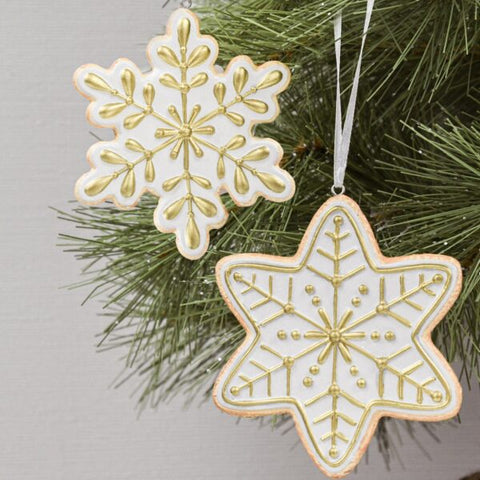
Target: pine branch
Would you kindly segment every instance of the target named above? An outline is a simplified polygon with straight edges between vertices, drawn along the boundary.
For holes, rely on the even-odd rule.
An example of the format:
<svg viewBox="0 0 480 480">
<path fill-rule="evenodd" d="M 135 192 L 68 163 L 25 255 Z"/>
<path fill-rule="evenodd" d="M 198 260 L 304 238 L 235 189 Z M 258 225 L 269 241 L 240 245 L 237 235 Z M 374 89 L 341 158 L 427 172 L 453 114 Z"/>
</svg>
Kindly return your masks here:
<svg viewBox="0 0 480 480">
<path fill-rule="evenodd" d="M 332 181 L 332 161 L 335 95 L 332 15 L 344 5 L 345 35 L 343 51 L 344 85 L 347 91 L 359 45 L 360 23 L 366 3 L 362 0 L 243 0 L 223 2 L 204 9 L 204 30 L 218 37 L 222 60 L 238 54 L 251 55 L 255 60 L 280 59 L 295 69 L 291 88 L 282 95 L 282 114 L 275 124 L 258 128 L 256 133 L 278 139 L 286 153 L 283 165 L 296 180 L 297 192 L 291 201 L 280 205 L 261 200 L 251 207 L 238 208 L 225 199 L 231 212 L 227 225 L 212 234 L 210 251 L 201 259 L 193 263 L 178 255 L 173 236 L 159 233 L 150 219 L 157 200 L 146 196 L 134 210 L 120 211 L 109 204 L 99 207 L 75 206 L 71 212 L 59 212 L 59 217 L 73 223 L 79 233 L 61 235 L 61 246 L 85 263 L 83 281 L 79 285 L 92 287 L 90 297 L 103 299 L 109 322 L 103 333 L 100 349 L 121 348 L 128 351 L 124 378 L 136 377 L 141 405 L 154 404 L 179 392 L 208 391 L 219 369 L 243 338 L 243 331 L 219 295 L 213 276 L 215 263 L 226 254 L 257 251 L 286 256 L 293 254 L 314 212 L 327 197 Z M 478 20 L 479 0 L 443 1 L 445 8 L 430 0 L 410 1 L 378 0 L 368 40 L 346 185 L 348 193 L 359 202 L 373 222 L 383 250 L 389 256 L 423 251 L 455 255 L 464 266 L 465 286 L 457 305 L 435 331 L 435 342 L 450 359 L 460 358 L 468 379 L 477 376 L 480 345 L 480 287 L 479 176 L 480 127 L 476 119 L 480 68 Z"/>
</svg>

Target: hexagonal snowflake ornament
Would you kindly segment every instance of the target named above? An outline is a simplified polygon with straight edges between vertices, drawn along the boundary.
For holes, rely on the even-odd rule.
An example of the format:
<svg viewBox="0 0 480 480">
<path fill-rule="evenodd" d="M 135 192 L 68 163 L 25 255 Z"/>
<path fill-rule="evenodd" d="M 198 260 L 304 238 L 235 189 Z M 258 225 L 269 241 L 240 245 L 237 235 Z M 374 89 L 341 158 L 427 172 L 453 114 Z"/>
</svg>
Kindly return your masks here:
<svg viewBox="0 0 480 480">
<path fill-rule="evenodd" d="M 217 42 L 211 37 L 200 35 L 197 17 L 188 10 L 178 9 L 170 18 L 166 35 L 154 38 L 146 50 L 153 69 L 144 75 L 129 59 L 118 59 L 109 70 L 92 64 L 79 67 L 74 78 L 76 88 L 91 101 L 87 113 L 88 121 L 97 126 L 114 128 L 116 140 L 96 143 L 90 148 L 87 156 L 92 169 L 78 180 L 75 193 L 80 202 L 94 205 L 111 198 L 119 208 L 133 208 L 145 191 L 161 197 L 154 215 L 155 226 L 162 232 L 176 232 L 178 250 L 187 258 L 196 259 L 205 254 L 209 241 L 209 229 L 222 227 L 228 215 L 219 196 L 227 191 L 238 206 L 251 205 L 261 195 L 273 201 L 285 201 L 294 194 L 294 183 L 290 175 L 278 166 L 284 152 L 275 140 L 254 137 L 251 130 L 255 124 L 273 121 L 279 110 L 276 96 L 288 86 L 290 75 L 288 68 L 280 62 L 269 62 L 257 67 L 245 55 L 234 58 L 224 72 L 215 63 L 218 52 Z"/>
</svg>

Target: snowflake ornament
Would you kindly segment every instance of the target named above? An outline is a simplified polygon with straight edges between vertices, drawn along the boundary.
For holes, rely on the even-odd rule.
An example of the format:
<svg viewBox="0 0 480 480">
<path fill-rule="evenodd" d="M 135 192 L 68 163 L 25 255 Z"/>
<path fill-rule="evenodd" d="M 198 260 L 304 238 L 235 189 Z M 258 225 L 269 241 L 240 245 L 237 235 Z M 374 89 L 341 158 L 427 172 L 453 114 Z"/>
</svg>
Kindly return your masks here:
<svg viewBox="0 0 480 480">
<path fill-rule="evenodd" d="M 394 258 L 383 257 L 369 225 L 356 203 L 340 194 L 326 202 L 316 214 L 307 230 L 297 254 L 290 258 L 254 254 L 232 255 L 221 260 L 217 267 L 217 280 L 223 297 L 247 332 L 246 339 L 221 372 L 214 389 L 214 399 L 218 406 L 229 413 L 247 416 L 288 413 L 293 416 L 300 437 L 311 457 L 323 472 L 332 477 L 341 477 L 350 472 L 361 459 L 381 415 L 429 422 L 455 416 L 461 404 L 461 388 L 449 365 L 432 343 L 430 333 L 454 302 L 461 288 L 461 269 L 456 259 L 438 255 L 416 255 Z"/>
<path fill-rule="evenodd" d="M 209 229 L 218 228 L 225 223 L 228 214 L 219 196 L 227 191 L 237 205 L 244 206 L 253 204 L 259 195 L 278 202 L 292 198 L 295 184 L 289 174 L 278 166 L 284 152 L 275 140 L 253 136 L 252 129 L 255 124 L 273 121 L 279 110 L 276 96 L 287 87 L 290 77 L 289 69 L 280 62 L 269 62 L 257 67 L 245 55 L 234 58 L 224 72 L 215 63 L 219 47 L 213 37 L 200 35 L 198 21 L 194 13 L 180 8 L 170 18 L 166 35 L 154 38 L 148 45 L 147 54 L 152 70 L 144 74 L 128 59 L 118 59 L 109 70 L 92 64 L 78 68 L 74 79 L 77 89 L 91 101 L 86 115 L 93 125 L 113 128 L 117 136 L 113 141 L 98 142 L 89 149 L 87 157 L 92 169 L 77 181 L 76 196 L 83 203 L 95 205 L 110 198 L 120 208 L 133 208 L 144 193 L 149 192 L 160 197 L 154 216 L 155 225 L 161 232 L 175 232 L 179 251 L 187 258 L 194 259 L 201 257 L 209 246 Z"/>
</svg>

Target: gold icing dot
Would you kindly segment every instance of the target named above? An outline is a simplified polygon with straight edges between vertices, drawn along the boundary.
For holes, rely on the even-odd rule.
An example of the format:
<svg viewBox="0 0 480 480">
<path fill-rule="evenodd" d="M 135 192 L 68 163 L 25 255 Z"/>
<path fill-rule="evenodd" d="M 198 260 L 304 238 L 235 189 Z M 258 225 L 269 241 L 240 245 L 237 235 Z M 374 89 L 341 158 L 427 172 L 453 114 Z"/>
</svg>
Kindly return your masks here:
<svg viewBox="0 0 480 480">
<path fill-rule="evenodd" d="M 361 303 L 361 301 L 359 297 L 354 297 L 351 302 L 355 307 L 358 307 Z"/>
<path fill-rule="evenodd" d="M 334 275 L 331 281 L 332 285 L 335 287 L 339 287 L 343 279 L 342 278 L 340 275 Z"/>
<path fill-rule="evenodd" d="M 338 451 L 337 447 L 333 446 L 332 446 L 329 451 L 329 453 L 330 457 L 334 458 L 338 457 L 339 452 Z"/>
<path fill-rule="evenodd" d="M 342 337 L 340 331 L 336 329 L 332 329 L 329 333 L 329 338 L 332 343 L 338 343 L 341 339 Z"/>
<path fill-rule="evenodd" d="M 242 280 L 242 275 L 240 273 L 236 272 L 235 272 L 233 276 L 233 277 L 235 281 L 239 281 Z"/>
<path fill-rule="evenodd" d="M 440 274 L 435 274 L 432 279 L 434 283 L 441 283 L 443 280 L 443 276 Z"/>
<path fill-rule="evenodd" d="M 340 216 L 338 215 L 334 217 L 334 221 L 335 225 L 342 225 L 343 223 L 343 218 Z"/>
<path fill-rule="evenodd" d="M 292 367 L 294 363 L 295 360 L 294 357 L 290 357 L 284 357 L 283 362 L 283 364 L 287 367 Z"/>
<path fill-rule="evenodd" d="M 359 371 L 359 370 L 357 366 L 352 366 L 350 369 L 350 373 L 353 377 L 354 376 L 358 375 Z"/>
<path fill-rule="evenodd" d="M 443 397 L 442 393 L 439 391 L 435 391 L 431 393 L 431 397 L 433 401 L 438 403 L 442 401 Z"/>
<path fill-rule="evenodd" d="M 311 377 L 307 376 L 303 378 L 303 383 L 305 387 L 311 387 L 313 383 L 313 379 Z"/>
<path fill-rule="evenodd" d="M 358 289 L 360 294 L 365 295 L 369 292 L 367 285 L 363 284 L 361 285 L 360 285 Z"/>
<path fill-rule="evenodd" d="M 366 386 L 366 380 L 363 378 L 359 378 L 361 379 L 358 379 L 356 383 L 359 388 L 365 388 Z"/>
<path fill-rule="evenodd" d="M 317 365 L 312 365 L 309 370 L 311 374 L 316 375 L 318 374 L 320 369 L 319 368 Z"/>
<path fill-rule="evenodd" d="M 328 393 L 332 395 L 338 395 L 340 392 L 340 387 L 336 384 L 335 383 L 331 385 L 328 390 Z"/>
<path fill-rule="evenodd" d="M 388 359 L 385 357 L 380 357 L 376 359 L 376 362 L 378 366 L 378 368 L 383 369 L 385 369 L 388 363 Z"/>
<path fill-rule="evenodd" d="M 375 341 L 378 341 L 380 338 L 380 332 L 377 331 L 373 331 L 371 334 L 371 339 Z"/>
<path fill-rule="evenodd" d="M 237 396 L 239 393 L 240 392 L 239 387 L 233 386 L 232 386 L 230 390 L 231 394 L 235 396 Z"/>
<path fill-rule="evenodd" d="M 289 314 L 294 312 L 294 306 L 290 303 L 286 303 L 283 308 L 285 313 Z"/>
<path fill-rule="evenodd" d="M 315 307 L 316 306 L 320 305 L 321 301 L 320 297 L 316 296 L 312 298 L 312 303 Z"/>
<path fill-rule="evenodd" d="M 301 337 L 301 335 L 299 331 L 297 330 L 293 330 L 291 333 L 291 337 L 295 340 L 299 340 Z"/>
<path fill-rule="evenodd" d="M 285 340 L 287 337 L 287 333 L 283 330 L 279 330 L 277 333 L 277 335 L 278 339 L 283 340 Z"/>
<path fill-rule="evenodd" d="M 315 290 L 313 285 L 306 285 L 305 288 L 306 293 L 309 294 L 313 294 Z"/>
<path fill-rule="evenodd" d="M 396 337 L 394 332 L 392 331 L 387 331 L 384 336 L 387 341 L 391 341 L 395 340 Z"/>
<path fill-rule="evenodd" d="M 381 314 L 386 312 L 388 308 L 386 303 L 385 302 L 381 302 L 377 305 L 376 309 L 377 313 L 379 313 Z"/>
</svg>

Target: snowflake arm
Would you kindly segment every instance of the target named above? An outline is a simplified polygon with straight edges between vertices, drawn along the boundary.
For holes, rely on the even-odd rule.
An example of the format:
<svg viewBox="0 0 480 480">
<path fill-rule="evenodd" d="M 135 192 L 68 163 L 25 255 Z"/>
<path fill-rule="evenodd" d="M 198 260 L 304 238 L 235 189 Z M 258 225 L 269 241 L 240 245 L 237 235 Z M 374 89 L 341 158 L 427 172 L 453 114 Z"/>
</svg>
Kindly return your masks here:
<svg viewBox="0 0 480 480">
<path fill-rule="evenodd" d="M 209 229 L 222 227 L 228 215 L 220 199 L 221 194 L 228 192 L 237 205 L 251 205 L 260 195 L 274 201 L 285 201 L 294 194 L 293 179 L 278 166 L 283 154 L 280 145 L 273 140 L 253 137 L 252 130 L 255 124 L 273 121 L 279 111 L 276 96 L 287 87 L 290 77 L 289 69 L 279 62 L 268 62 L 256 68 L 248 57 L 240 56 L 232 60 L 224 72 L 215 63 L 218 53 L 217 43 L 212 37 L 201 35 L 196 17 L 187 10 L 179 9 L 171 16 L 165 36 L 155 37 L 146 50 L 153 70 L 143 75 L 130 60 L 120 59 L 108 70 L 93 64 L 80 67 L 75 74 L 75 85 L 91 102 L 87 110 L 87 119 L 96 126 L 114 128 L 116 135 L 115 141 L 97 143 L 90 148 L 87 157 L 92 169 L 77 181 L 76 196 L 81 202 L 93 205 L 111 199 L 120 208 L 132 208 L 146 191 L 161 198 L 153 216 L 159 231 L 176 233 L 179 251 L 188 258 L 198 258 L 206 251 L 209 241 Z"/>
<path fill-rule="evenodd" d="M 356 204 L 345 196 L 337 196 L 328 201 L 316 214 L 305 235 L 298 253 L 291 259 L 252 254 L 236 255 L 222 259 L 217 268 L 217 279 L 222 295 L 247 332 L 247 338 L 220 374 L 214 390 L 215 402 L 223 409 L 236 415 L 260 415 L 284 412 L 292 414 L 303 442 L 317 465 L 328 475 L 336 477 L 346 475 L 358 463 L 381 415 L 422 420 L 438 420 L 451 417 L 458 411 L 461 399 L 460 386 L 449 366 L 431 342 L 430 332 L 452 304 L 460 289 L 461 273 L 458 263 L 449 257 L 430 255 L 387 258 L 381 255 L 370 228 Z"/>
</svg>

